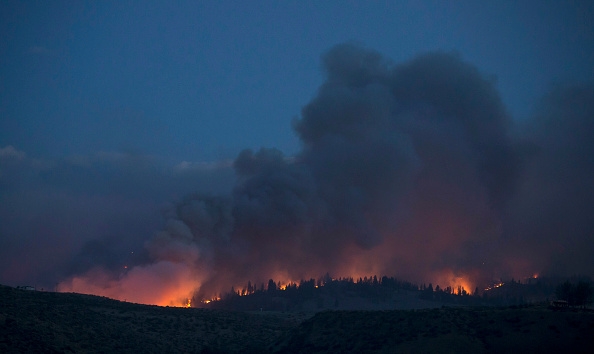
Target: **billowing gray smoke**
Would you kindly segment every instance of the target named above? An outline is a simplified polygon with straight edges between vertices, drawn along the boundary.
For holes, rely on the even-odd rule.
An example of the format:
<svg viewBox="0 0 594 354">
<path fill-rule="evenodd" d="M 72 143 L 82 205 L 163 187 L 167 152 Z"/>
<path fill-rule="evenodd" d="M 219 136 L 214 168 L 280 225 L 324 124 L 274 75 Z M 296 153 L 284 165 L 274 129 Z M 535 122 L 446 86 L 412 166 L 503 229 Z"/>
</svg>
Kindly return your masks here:
<svg viewBox="0 0 594 354">
<path fill-rule="evenodd" d="M 296 281 L 329 273 L 335 276 L 387 275 L 444 286 L 480 285 L 502 277 L 524 278 L 535 273 L 594 275 L 594 185 L 594 85 L 558 87 L 544 98 L 536 115 L 529 121 L 515 122 L 509 117 L 493 82 L 455 54 L 438 52 L 423 55 L 403 64 L 394 64 L 376 52 L 350 44 L 337 45 L 322 57 L 326 80 L 293 125 L 304 147 L 297 156 L 286 156 L 276 149 L 244 150 L 233 163 L 236 182 L 230 193 L 196 193 L 187 196 L 167 210 L 165 227 L 144 243 L 145 252 L 123 270 L 119 258 L 101 269 L 101 254 L 92 242 L 78 259 L 79 271 L 61 289 L 91 292 L 143 302 L 165 304 L 175 293 L 197 291 L 197 296 L 206 298 L 247 283 L 260 284 L 271 278 L 280 281 Z M 149 289 L 160 289 L 157 298 L 132 298 L 140 293 L 152 293 Z M 109 240 L 101 242 L 109 255 Z M 153 181 L 145 189 L 156 189 Z"/>
<path fill-rule="evenodd" d="M 244 150 L 234 162 L 237 183 L 230 197 L 189 196 L 172 211 L 169 229 L 149 243 L 149 247 L 182 237 L 201 251 L 195 266 L 203 276 L 200 293 L 207 296 L 247 282 L 265 282 L 268 278 L 295 280 L 329 273 L 344 276 L 377 273 L 424 281 L 451 281 L 455 277 L 487 282 L 501 276 L 528 276 L 535 272 L 591 272 L 593 219 L 593 101 L 592 85 L 556 91 L 545 99 L 543 109 L 535 119 L 515 128 L 495 88 L 495 83 L 456 55 L 439 52 L 426 54 L 397 66 L 377 53 L 351 44 L 339 44 L 322 57 L 327 77 L 314 100 L 305 106 L 294 127 L 304 146 L 300 154 L 291 158 L 274 149 Z"/>
<path fill-rule="evenodd" d="M 501 239 L 511 259 L 531 265 L 548 273 L 571 275 L 579 274 L 592 276 L 594 272 L 594 217 L 594 85 L 590 83 L 571 86 L 559 86 L 543 99 L 536 115 L 531 121 L 525 122 L 520 129 L 523 137 L 532 144 L 530 156 L 527 160 L 518 190 L 505 220 L 506 231 Z"/>
</svg>

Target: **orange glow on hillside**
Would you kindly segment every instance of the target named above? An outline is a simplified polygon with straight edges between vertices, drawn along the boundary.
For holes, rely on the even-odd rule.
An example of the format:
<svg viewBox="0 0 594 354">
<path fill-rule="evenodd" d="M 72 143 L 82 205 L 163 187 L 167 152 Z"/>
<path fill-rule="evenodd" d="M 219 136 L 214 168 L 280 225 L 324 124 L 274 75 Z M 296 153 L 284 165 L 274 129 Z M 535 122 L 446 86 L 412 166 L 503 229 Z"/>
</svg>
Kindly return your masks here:
<svg viewBox="0 0 594 354">
<path fill-rule="evenodd" d="M 219 297 L 215 294 L 207 294 L 203 298 L 191 300 L 200 289 L 201 282 L 192 266 L 181 263 L 163 261 L 151 265 L 130 267 L 116 279 L 111 275 L 100 269 L 94 269 L 81 276 L 74 277 L 58 285 L 58 290 L 64 292 L 74 292 L 98 295 L 129 302 L 165 306 L 187 307 L 198 306 L 220 300 L 220 295 L 226 291 L 218 291 Z M 449 287 L 452 294 L 473 294 L 474 288 L 473 273 L 466 273 L 456 272 L 450 269 L 436 272 L 429 278 L 434 288 L 438 285 L 444 290 Z M 270 278 L 275 282 L 275 288 L 282 291 L 299 286 L 301 280 L 296 280 L 286 271 L 271 272 Z M 247 281 L 242 284 L 234 284 L 235 293 L 241 296 L 249 295 L 261 289 L 268 290 L 268 281 L 254 283 L 249 286 Z M 371 273 L 364 274 L 359 271 L 355 271 L 350 274 L 328 279 L 352 279 L 356 284 L 359 280 L 371 282 L 374 277 Z M 313 277 L 304 277 L 304 280 L 315 279 L 314 287 L 324 286 L 324 277 L 319 276 Z M 381 281 L 381 275 L 376 275 L 378 281 Z M 371 267 L 364 267 L 366 271 Z"/>
<path fill-rule="evenodd" d="M 439 285 L 441 289 L 451 288 L 454 294 L 461 295 L 460 293 L 465 291 L 468 295 L 472 295 L 475 289 L 475 284 L 471 277 L 467 274 L 457 273 L 449 269 L 437 273 L 432 278 L 436 280 L 432 287 Z"/>
<path fill-rule="evenodd" d="M 165 306 L 188 307 L 195 290 L 199 288 L 200 284 L 193 272 L 188 266 L 179 263 L 165 262 L 161 262 L 150 265 L 133 267 L 116 279 L 112 279 L 109 274 L 100 269 L 94 269 L 81 276 L 77 276 L 58 284 L 58 292 L 72 292 L 104 296 L 122 301 L 143 304 Z"/>
</svg>

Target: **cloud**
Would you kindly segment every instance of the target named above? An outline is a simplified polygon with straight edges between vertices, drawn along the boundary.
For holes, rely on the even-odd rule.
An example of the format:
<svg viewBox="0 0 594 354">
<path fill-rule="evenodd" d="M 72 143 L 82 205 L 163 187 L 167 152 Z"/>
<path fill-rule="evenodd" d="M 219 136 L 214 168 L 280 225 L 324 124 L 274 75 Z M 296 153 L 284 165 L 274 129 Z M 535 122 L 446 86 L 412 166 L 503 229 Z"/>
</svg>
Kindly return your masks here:
<svg viewBox="0 0 594 354">
<path fill-rule="evenodd" d="M 3 148 L 0 148 L 0 159 L 12 159 L 21 160 L 25 158 L 26 156 L 25 152 L 21 151 L 18 150 L 11 145 L 9 145 Z"/>
</svg>

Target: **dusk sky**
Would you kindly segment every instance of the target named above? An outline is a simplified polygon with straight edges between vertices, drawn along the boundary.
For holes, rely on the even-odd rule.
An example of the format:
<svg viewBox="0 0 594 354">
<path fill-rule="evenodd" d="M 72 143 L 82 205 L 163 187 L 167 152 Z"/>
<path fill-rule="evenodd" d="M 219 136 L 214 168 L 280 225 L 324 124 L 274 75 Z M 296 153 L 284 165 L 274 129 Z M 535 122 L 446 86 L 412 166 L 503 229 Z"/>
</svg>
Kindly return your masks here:
<svg viewBox="0 0 594 354">
<path fill-rule="evenodd" d="M 240 281 L 315 276 L 327 272 L 388 273 L 453 284 L 555 269 L 562 273 L 575 273 L 592 254 L 593 156 L 594 3 L 590 1 L 197 1 L 1 1 L 0 6 L 0 284 L 37 285 L 130 298 L 137 286 L 171 288 L 154 298 L 137 298 L 137 302 L 162 303 L 202 287 L 213 292 Z M 316 246 L 310 269 L 278 263 L 282 260 L 299 264 L 302 253 L 293 250 Z M 272 246 L 281 259 L 262 254 L 236 255 Z M 426 249 L 427 265 L 406 257 Z M 533 257 L 523 258 L 524 249 L 536 243 Z M 262 234 L 287 233 L 286 239 L 269 239 Z M 582 271 L 594 276 L 592 264 Z M 385 247 L 399 249 L 388 255 Z"/>
<path fill-rule="evenodd" d="M 485 74 L 496 78 L 503 101 L 514 118 L 521 119 L 529 115 L 537 100 L 556 83 L 592 79 L 594 58 L 591 2 L 541 1 L 384 1 L 372 2 L 340 1 L 249 1 L 200 1 L 180 2 L 177 6 L 161 1 L 3 1 L 0 10 L 0 100 L 0 146 L 12 145 L 32 156 L 42 158 L 95 153 L 99 151 L 128 151 L 159 156 L 171 161 L 210 161 L 224 158 L 231 159 L 243 148 L 275 147 L 290 155 L 299 151 L 299 142 L 291 128 L 291 121 L 315 94 L 323 79 L 319 57 L 335 44 L 353 41 L 378 51 L 397 63 L 431 50 L 455 51 Z"/>
</svg>

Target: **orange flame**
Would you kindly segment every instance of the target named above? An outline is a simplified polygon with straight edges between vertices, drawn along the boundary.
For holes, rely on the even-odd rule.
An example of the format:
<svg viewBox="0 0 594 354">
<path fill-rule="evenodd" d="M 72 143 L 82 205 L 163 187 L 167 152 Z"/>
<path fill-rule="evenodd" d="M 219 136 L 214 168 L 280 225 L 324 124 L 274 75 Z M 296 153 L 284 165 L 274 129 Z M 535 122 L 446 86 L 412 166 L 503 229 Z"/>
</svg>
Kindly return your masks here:
<svg viewBox="0 0 594 354">
<path fill-rule="evenodd" d="M 470 275 L 456 272 L 450 269 L 446 269 L 434 275 L 433 279 L 437 282 L 433 285 L 439 285 L 443 289 L 450 287 L 455 294 L 460 295 L 460 292 L 465 292 L 469 295 L 473 293 L 474 289 L 474 283 Z"/>
<path fill-rule="evenodd" d="M 113 279 L 109 274 L 101 269 L 94 269 L 81 276 L 77 276 L 58 284 L 58 291 L 65 292 L 72 292 L 104 296 L 118 300 L 150 305 L 188 307 L 191 303 L 191 297 L 200 284 L 191 268 L 184 264 L 168 262 L 161 262 L 149 265 L 130 268 L 117 279 Z"/>
</svg>

